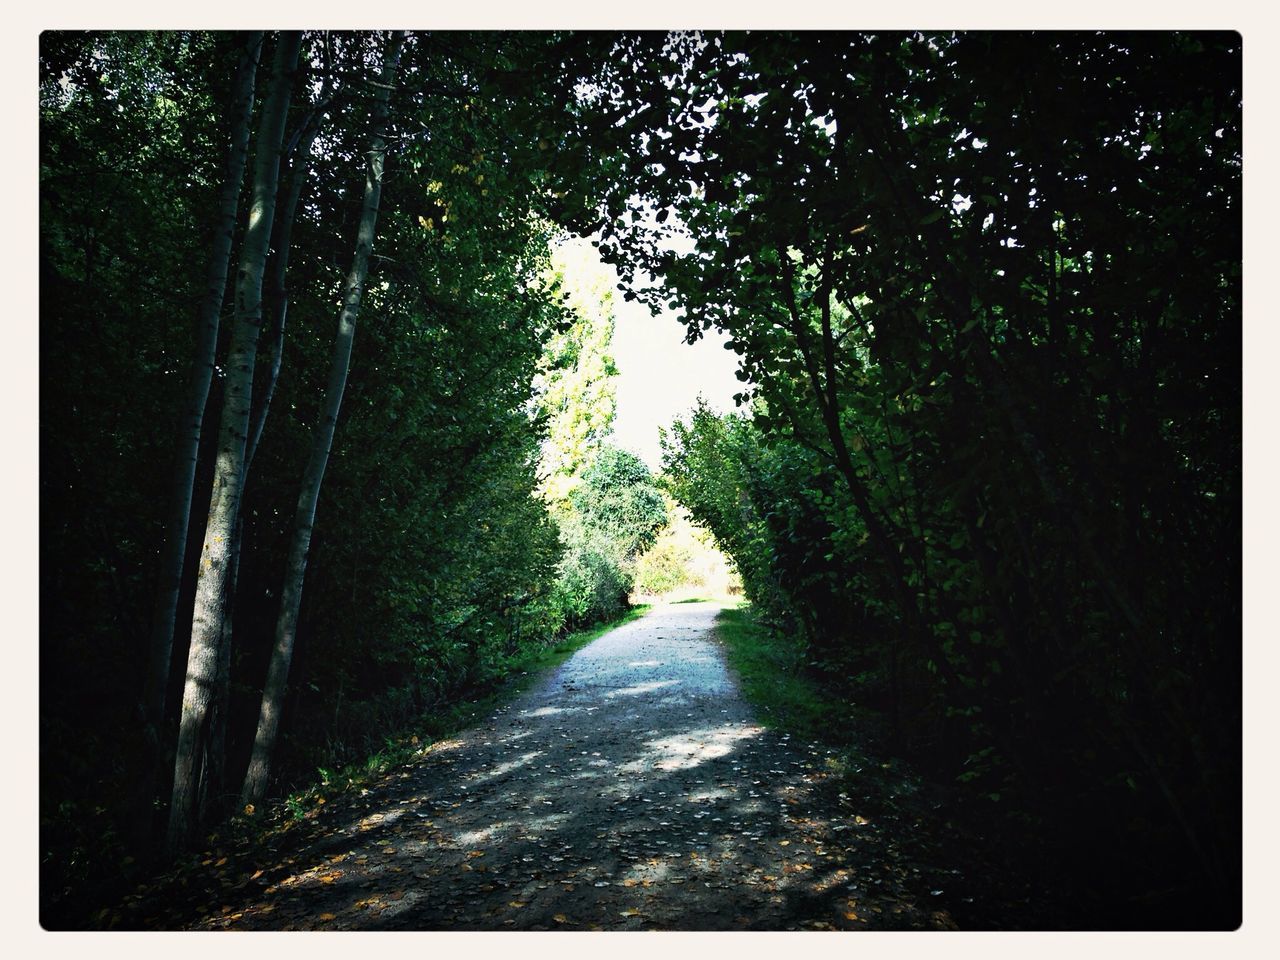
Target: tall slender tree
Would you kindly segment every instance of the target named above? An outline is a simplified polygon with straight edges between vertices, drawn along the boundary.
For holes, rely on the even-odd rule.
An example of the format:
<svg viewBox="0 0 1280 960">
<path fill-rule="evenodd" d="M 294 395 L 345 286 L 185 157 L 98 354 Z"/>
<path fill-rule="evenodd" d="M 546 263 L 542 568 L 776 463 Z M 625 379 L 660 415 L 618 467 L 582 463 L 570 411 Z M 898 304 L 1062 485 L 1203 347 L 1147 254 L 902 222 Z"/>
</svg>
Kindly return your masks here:
<svg viewBox="0 0 1280 960">
<path fill-rule="evenodd" d="M 214 366 L 220 321 L 237 212 L 247 154 L 256 75 L 262 40 L 262 31 L 246 33 L 233 86 L 234 93 L 229 113 L 230 136 L 203 296 L 200 306 L 196 350 L 192 361 L 188 391 L 178 429 L 173 479 L 153 611 L 149 662 L 143 701 L 147 737 L 159 757 L 159 732 L 163 724 L 178 604 L 184 565 L 196 468 L 203 422 Z"/>
<path fill-rule="evenodd" d="M 319 38 L 323 46 L 324 73 L 320 92 L 286 147 L 289 169 L 282 188 L 282 201 L 275 219 L 268 269 L 266 304 L 271 318 L 268 328 L 267 365 L 261 388 L 255 392 L 242 470 L 241 487 L 247 486 L 249 473 L 262 436 L 281 369 L 289 298 L 286 280 L 293 241 L 293 226 L 302 195 L 310 174 L 312 148 L 325 124 L 327 111 L 334 97 L 334 72 L 330 58 L 331 36 L 325 35 Z M 207 788 L 215 794 L 225 785 L 225 746 L 229 716 L 232 649 L 240 557 L 243 541 L 244 520 L 239 517 L 229 554 L 222 636 L 219 649 L 218 678 L 209 746 L 210 770 Z"/>
<path fill-rule="evenodd" d="M 293 535 L 287 564 L 279 614 L 251 759 L 242 791 L 242 801 L 247 805 L 259 803 L 266 789 L 294 645 L 301 598 L 316 508 L 347 380 L 355 332 L 376 231 L 387 146 L 385 132 L 404 33 L 397 30 L 389 37 L 372 110 L 372 130 L 367 158 L 363 203 L 352 266 L 347 278 L 323 408 L 313 437 L 311 453 L 304 474 L 295 514 Z"/>
<path fill-rule="evenodd" d="M 218 651 L 222 634 L 228 556 L 239 512 L 255 360 L 263 313 L 262 296 L 264 269 L 274 216 L 283 134 L 301 42 L 301 32 L 282 32 L 277 41 L 269 93 L 261 117 L 256 148 L 252 199 L 237 275 L 235 323 L 227 365 L 226 382 L 212 492 L 198 576 L 191 639 L 181 713 L 166 845 L 172 852 L 184 847 L 199 817 L 198 802 L 201 771 L 198 764 L 208 732 L 209 709 L 217 683 Z"/>
</svg>

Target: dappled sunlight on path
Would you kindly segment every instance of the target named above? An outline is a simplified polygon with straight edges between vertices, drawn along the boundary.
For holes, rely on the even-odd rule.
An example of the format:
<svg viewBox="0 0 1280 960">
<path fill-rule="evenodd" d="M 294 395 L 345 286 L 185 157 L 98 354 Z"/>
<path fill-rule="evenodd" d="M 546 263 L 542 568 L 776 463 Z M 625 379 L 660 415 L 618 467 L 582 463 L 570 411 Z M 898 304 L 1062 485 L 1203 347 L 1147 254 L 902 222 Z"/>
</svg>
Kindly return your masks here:
<svg viewBox="0 0 1280 960">
<path fill-rule="evenodd" d="M 521 698 L 360 797 L 326 807 L 299 848 L 276 863 L 240 862 L 236 885 L 214 891 L 198 928 L 313 929 L 840 929 L 949 926 L 949 919 L 913 894 L 876 824 L 843 808 L 821 787 L 827 775 L 822 754 L 762 728 L 740 696 L 711 633 L 718 608 L 705 604 L 662 606 L 590 644 Z"/>
</svg>

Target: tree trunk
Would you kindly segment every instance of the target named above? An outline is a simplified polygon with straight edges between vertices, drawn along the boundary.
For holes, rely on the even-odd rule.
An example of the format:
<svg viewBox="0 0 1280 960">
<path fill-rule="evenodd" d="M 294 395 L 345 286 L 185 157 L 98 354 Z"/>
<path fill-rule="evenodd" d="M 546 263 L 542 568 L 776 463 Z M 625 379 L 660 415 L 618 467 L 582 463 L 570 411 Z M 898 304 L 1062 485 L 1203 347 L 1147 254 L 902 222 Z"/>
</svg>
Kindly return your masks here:
<svg viewBox="0 0 1280 960">
<path fill-rule="evenodd" d="M 230 141 L 198 327 L 196 352 L 192 365 L 188 393 L 178 431 L 176 459 L 153 611 L 149 661 L 143 701 L 147 740 L 158 755 L 171 662 L 176 618 L 202 425 L 215 362 L 217 340 L 239 198 L 246 159 L 257 66 L 262 40 L 261 31 L 248 34 L 237 70 L 230 116 Z"/>
<path fill-rule="evenodd" d="M 241 799 L 246 806 L 259 804 L 265 794 L 293 648 L 316 507 L 347 379 L 353 343 L 372 248 L 379 209 L 386 149 L 383 133 L 389 111 L 389 103 L 404 35 L 397 31 L 389 38 L 372 116 L 372 135 L 368 154 L 364 198 L 353 263 L 348 277 L 322 413 L 313 438 L 311 454 L 305 469 L 295 514 L 293 537 L 285 576 L 273 649 L 264 688 L 259 721 Z"/>
<path fill-rule="evenodd" d="M 323 123 L 322 114 L 330 92 L 330 73 L 313 114 L 297 133 L 284 201 L 275 218 L 272 253 L 268 263 L 270 276 L 267 298 L 272 318 L 269 330 L 267 374 L 260 393 L 255 395 L 246 444 L 241 480 L 241 490 L 246 488 L 250 469 L 262 435 L 281 368 L 288 299 L 286 282 L 293 223 L 307 177 L 311 149 Z M 211 793 L 218 797 L 225 793 L 225 747 L 230 700 L 231 653 L 244 522 L 242 515 L 237 522 L 229 550 L 223 621 L 209 750 Z"/>
<path fill-rule="evenodd" d="M 255 360 L 262 315 L 263 273 L 274 216 L 281 147 L 301 39 L 301 32 L 282 32 L 277 43 L 269 97 L 263 109 L 257 140 L 252 201 L 237 275 L 235 325 L 228 360 L 216 466 L 197 583 L 190 649 L 184 689 L 166 845 L 172 853 L 184 848 L 198 819 L 199 760 L 208 731 L 209 707 L 216 688 L 229 550 L 239 510 Z"/>
</svg>

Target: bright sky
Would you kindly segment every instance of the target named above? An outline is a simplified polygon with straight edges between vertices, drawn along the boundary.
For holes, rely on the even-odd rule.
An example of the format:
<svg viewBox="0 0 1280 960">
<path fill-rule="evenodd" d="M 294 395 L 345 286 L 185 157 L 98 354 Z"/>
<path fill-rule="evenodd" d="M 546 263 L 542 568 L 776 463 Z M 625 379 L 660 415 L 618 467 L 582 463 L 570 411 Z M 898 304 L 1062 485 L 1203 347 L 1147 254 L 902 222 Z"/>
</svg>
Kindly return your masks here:
<svg viewBox="0 0 1280 960">
<path fill-rule="evenodd" d="M 703 338 L 693 345 L 683 343 L 684 327 L 671 311 L 652 317 L 646 308 L 635 302 L 625 303 L 619 295 L 616 305 L 617 324 L 611 349 L 620 373 L 616 383 L 617 410 L 614 425 L 614 443 L 637 454 L 653 469 L 660 468 L 659 427 L 668 427 L 677 416 L 687 415 L 700 393 L 712 408 L 723 413 L 734 409 L 733 396 L 745 387 L 735 376 L 738 355 L 724 348 L 725 337 L 714 329 L 705 332 Z"/>
</svg>

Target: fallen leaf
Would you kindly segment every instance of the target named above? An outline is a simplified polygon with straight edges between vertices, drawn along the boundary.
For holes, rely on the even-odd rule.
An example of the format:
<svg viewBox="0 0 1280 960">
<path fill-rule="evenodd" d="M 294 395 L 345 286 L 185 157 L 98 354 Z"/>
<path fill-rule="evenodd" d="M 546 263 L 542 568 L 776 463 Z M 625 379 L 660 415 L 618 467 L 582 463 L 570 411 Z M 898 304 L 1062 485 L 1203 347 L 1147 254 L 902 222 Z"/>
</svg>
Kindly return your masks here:
<svg viewBox="0 0 1280 960">
<path fill-rule="evenodd" d="M 335 914 L 326 912 L 319 915 L 319 920 L 323 922 L 328 922 L 332 921 L 337 918 Z"/>
</svg>

